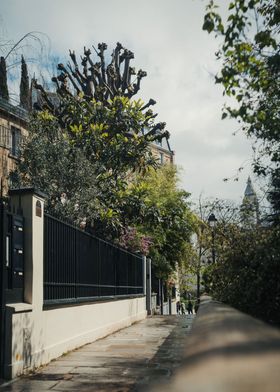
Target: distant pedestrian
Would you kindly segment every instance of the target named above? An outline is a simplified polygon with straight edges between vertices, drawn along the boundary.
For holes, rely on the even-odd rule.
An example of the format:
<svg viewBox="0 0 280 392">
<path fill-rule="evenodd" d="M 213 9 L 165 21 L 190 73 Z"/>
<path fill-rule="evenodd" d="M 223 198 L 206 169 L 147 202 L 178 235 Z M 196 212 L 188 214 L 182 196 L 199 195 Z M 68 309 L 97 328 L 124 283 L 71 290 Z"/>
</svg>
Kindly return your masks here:
<svg viewBox="0 0 280 392">
<path fill-rule="evenodd" d="M 186 311 L 185 304 L 183 301 L 181 304 L 181 314 L 184 315 L 185 315 Z"/>
<path fill-rule="evenodd" d="M 177 300 L 176 307 L 177 314 L 180 314 L 181 309 L 181 305 L 179 300 L 178 302 Z"/>
<path fill-rule="evenodd" d="M 193 314 L 193 305 L 191 301 L 189 299 L 187 307 L 188 314 Z"/>
</svg>

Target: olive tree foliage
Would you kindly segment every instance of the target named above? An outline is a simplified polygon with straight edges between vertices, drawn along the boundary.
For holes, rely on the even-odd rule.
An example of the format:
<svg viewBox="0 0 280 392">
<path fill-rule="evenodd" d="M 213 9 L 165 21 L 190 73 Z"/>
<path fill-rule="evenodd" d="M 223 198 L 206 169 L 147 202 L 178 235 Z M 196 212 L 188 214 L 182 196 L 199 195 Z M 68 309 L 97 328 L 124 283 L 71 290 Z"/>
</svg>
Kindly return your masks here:
<svg viewBox="0 0 280 392">
<path fill-rule="evenodd" d="M 216 82 L 224 87 L 224 94 L 234 99 L 235 103 L 229 106 L 225 106 L 222 118 L 229 116 L 238 120 L 246 134 L 258 141 L 258 149 L 254 163 L 254 169 L 257 174 L 270 173 L 271 165 L 267 163 L 267 158 L 272 162 L 272 167 L 278 167 L 280 162 L 279 129 L 280 119 L 279 115 L 280 97 L 280 48 L 279 44 L 280 22 L 280 5 L 278 0 L 234 0 L 229 3 L 226 22 L 224 21 L 218 12 L 218 8 L 215 1 L 211 0 L 208 4 L 204 20 L 203 29 L 209 33 L 213 32 L 222 39 L 222 44 L 216 54 L 217 58 L 222 62 L 221 70 L 216 77 Z"/>
<path fill-rule="evenodd" d="M 100 62 L 93 63 L 90 51 L 85 49 L 80 71 L 74 52 L 69 52 L 73 65 L 58 64 L 59 76 L 53 78 L 56 88 L 56 94 L 46 91 L 44 87 L 34 80 L 32 85 L 39 90 L 39 98 L 30 122 L 28 138 L 24 141 L 22 152 L 22 160 L 14 176 L 21 185 L 37 185 L 48 194 L 47 209 L 69 217 L 74 216 L 79 222 L 85 222 L 88 229 L 93 230 L 98 235 L 112 239 L 118 236 L 124 225 L 122 192 L 133 178 L 135 172 L 144 172 L 150 167 L 157 167 L 157 162 L 150 149 L 150 143 L 170 135 L 165 129 L 165 124 L 154 120 L 156 116 L 150 108 L 156 102 L 152 99 L 146 104 L 140 100 L 131 99 L 139 91 L 141 78 L 146 74 L 142 71 L 137 73 L 135 83 L 130 80 L 135 71 L 128 65 L 133 57 L 132 53 L 118 44 L 113 52 L 112 61 L 109 65 L 105 65 L 105 44 L 100 44 L 98 54 Z"/>
</svg>

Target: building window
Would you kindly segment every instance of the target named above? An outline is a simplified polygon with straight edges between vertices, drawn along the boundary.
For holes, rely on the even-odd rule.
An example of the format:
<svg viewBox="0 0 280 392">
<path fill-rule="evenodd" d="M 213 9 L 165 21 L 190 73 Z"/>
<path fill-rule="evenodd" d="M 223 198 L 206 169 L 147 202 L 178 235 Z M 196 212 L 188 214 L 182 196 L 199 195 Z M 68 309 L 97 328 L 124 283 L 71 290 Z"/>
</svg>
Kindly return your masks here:
<svg viewBox="0 0 280 392">
<path fill-rule="evenodd" d="M 10 132 L 9 128 L 6 127 L 2 125 L 0 125 L 0 147 L 9 148 L 10 148 Z"/>
<path fill-rule="evenodd" d="M 164 155 L 165 154 L 161 153 L 159 155 L 160 160 L 160 164 L 163 165 L 164 163 Z"/>
<path fill-rule="evenodd" d="M 17 128 L 12 126 L 11 129 L 11 147 L 10 151 L 12 156 L 17 157 L 19 156 L 19 147 L 21 139 L 21 133 L 20 129 Z"/>
</svg>

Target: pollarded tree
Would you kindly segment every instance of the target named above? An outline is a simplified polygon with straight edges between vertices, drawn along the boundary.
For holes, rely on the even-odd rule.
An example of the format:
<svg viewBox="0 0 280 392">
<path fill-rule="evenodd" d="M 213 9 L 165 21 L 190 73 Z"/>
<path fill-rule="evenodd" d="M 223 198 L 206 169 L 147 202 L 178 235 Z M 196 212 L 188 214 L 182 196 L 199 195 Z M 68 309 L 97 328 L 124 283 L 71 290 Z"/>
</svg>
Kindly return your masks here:
<svg viewBox="0 0 280 392">
<path fill-rule="evenodd" d="M 22 154 L 24 164 L 19 166 L 17 178 L 25 184 L 35 184 L 39 179 L 47 187 L 49 195 L 48 206 L 49 210 L 58 209 L 60 194 L 65 195 L 69 206 L 76 206 L 72 212 L 75 217 L 80 213 L 80 219 L 86 218 L 88 226 L 99 235 L 112 238 L 117 235 L 123 223 L 120 195 L 133 176 L 132 171 L 144 172 L 149 166 L 156 166 L 156 161 L 151 152 L 150 143 L 169 136 L 164 123 L 155 123 L 154 119 L 156 116 L 149 107 L 155 104 L 154 99 L 145 104 L 140 100 L 132 100 L 132 95 L 136 94 L 140 87 L 140 80 L 145 74 L 139 70 L 136 83 L 131 83 L 130 78 L 134 71 L 128 66 L 132 56 L 131 52 L 125 50 L 118 44 L 113 54 L 112 62 L 105 68 L 104 56 L 105 44 L 100 44 L 98 54 L 101 59 L 100 63 L 93 63 L 90 52 L 85 49 L 85 56 L 82 60 L 83 70 L 79 70 L 74 53 L 69 53 L 76 69 L 69 65 L 68 69 L 59 63 L 60 76 L 54 78 L 57 88 L 56 94 L 50 93 L 35 81 L 34 85 L 40 90 L 40 99 L 37 105 L 38 111 L 30 121 L 30 137 L 25 141 Z M 66 159 L 64 166 L 59 165 L 57 171 L 53 170 L 52 163 L 47 160 L 44 165 L 44 170 L 39 171 L 35 168 L 40 166 L 41 158 L 45 153 L 39 153 L 46 148 L 46 139 L 56 127 L 59 136 L 58 148 L 63 140 L 67 147 L 66 151 L 72 151 L 75 158 L 77 149 L 83 158 L 80 163 L 79 175 L 89 179 L 89 167 L 93 185 L 97 187 L 98 203 L 90 201 L 88 197 L 83 201 L 84 194 L 94 187 L 89 185 L 86 190 L 75 186 L 77 180 L 75 171 L 70 170 L 67 176 L 70 186 L 66 187 L 62 181 L 64 168 L 72 166 Z M 32 151 L 34 142 L 39 138 L 34 146 L 37 150 L 32 161 L 27 151 Z M 54 155 L 58 156 L 55 142 L 52 147 Z M 46 177 L 53 177 L 52 182 L 45 181 Z M 55 189 L 47 184 L 56 184 Z M 75 203 L 79 194 L 80 202 Z M 67 209 L 59 208 L 61 213 Z M 69 153 L 67 159 L 73 159 Z M 116 74 L 111 73 L 117 68 Z M 68 209 L 69 215 L 72 209 Z"/>
<path fill-rule="evenodd" d="M 141 70 L 137 72 L 137 80 L 134 84 L 130 79 L 136 72 L 134 68 L 130 67 L 130 61 L 134 57 L 133 53 L 124 48 L 118 43 L 112 55 L 112 60 L 109 65 L 105 65 L 105 52 L 107 45 L 103 43 L 98 45 L 100 62 L 94 63 L 89 49 L 84 49 L 84 56 L 82 60 L 82 70 L 80 70 L 76 59 L 75 53 L 70 51 L 70 55 L 73 65 L 69 64 L 66 68 L 62 63 L 58 65 L 60 76 L 52 78 L 57 87 L 56 92 L 60 103 L 55 105 L 44 88 L 35 81 L 34 84 L 41 93 L 40 109 L 46 109 L 51 112 L 58 121 L 62 130 L 75 146 L 85 149 L 88 159 L 100 162 L 100 170 L 104 169 L 107 175 L 113 177 L 117 180 L 121 177 L 126 176 L 129 170 L 140 169 L 147 164 L 152 164 L 154 161 L 149 149 L 149 143 L 169 136 L 168 132 L 164 131 L 165 123 L 155 123 L 154 119 L 156 115 L 148 108 L 156 103 L 152 98 L 146 105 L 140 100 L 131 100 L 132 96 L 139 92 L 141 79 L 147 74 Z"/>
</svg>

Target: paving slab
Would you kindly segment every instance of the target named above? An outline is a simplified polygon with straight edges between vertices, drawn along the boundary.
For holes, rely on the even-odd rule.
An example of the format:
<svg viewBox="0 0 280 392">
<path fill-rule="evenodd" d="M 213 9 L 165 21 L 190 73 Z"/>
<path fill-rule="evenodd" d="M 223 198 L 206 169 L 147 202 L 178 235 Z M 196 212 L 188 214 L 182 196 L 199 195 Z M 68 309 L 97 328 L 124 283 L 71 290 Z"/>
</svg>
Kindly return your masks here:
<svg viewBox="0 0 280 392">
<path fill-rule="evenodd" d="M 184 354 L 185 341 L 190 331 L 194 315 L 189 315 L 183 316 L 158 316 L 150 317 L 100 340 L 86 345 L 59 358 L 48 365 L 39 369 L 33 374 L 23 376 L 11 383 L 0 386 L 0 390 L 4 392 L 47 391 L 73 391 L 128 392 L 145 391 L 155 383 L 169 380 L 182 361 Z"/>
</svg>

